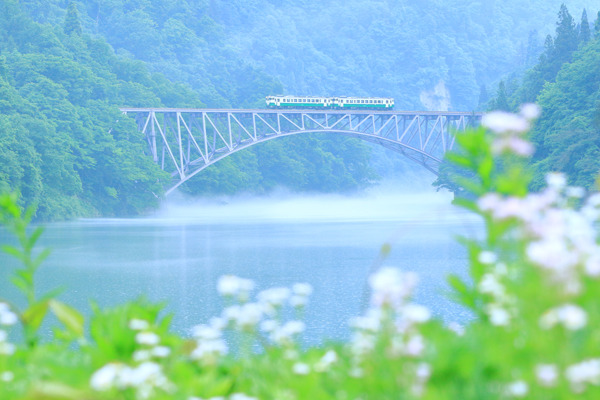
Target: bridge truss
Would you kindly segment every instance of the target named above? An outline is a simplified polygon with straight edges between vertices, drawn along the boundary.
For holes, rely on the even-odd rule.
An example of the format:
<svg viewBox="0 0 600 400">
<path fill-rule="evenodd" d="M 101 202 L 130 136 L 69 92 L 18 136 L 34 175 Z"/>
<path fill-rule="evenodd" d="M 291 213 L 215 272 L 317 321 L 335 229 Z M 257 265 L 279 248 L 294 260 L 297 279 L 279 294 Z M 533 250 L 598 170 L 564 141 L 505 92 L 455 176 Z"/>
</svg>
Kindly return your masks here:
<svg viewBox="0 0 600 400">
<path fill-rule="evenodd" d="M 376 111 L 351 110 L 246 110 L 148 108 L 121 108 L 122 113 L 134 116 L 139 129 L 147 140 L 149 153 L 162 169 L 172 173 L 173 185 L 166 191 L 167 195 L 179 186 L 209 166 L 237 151 L 271 139 L 303 133 L 333 133 L 351 136 L 375 143 L 398 152 L 413 160 L 435 174 L 445 152 L 452 149 L 455 141 L 454 132 L 478 125 L 482 114 L 476 113 L 452 112 Z"/>
</svg>

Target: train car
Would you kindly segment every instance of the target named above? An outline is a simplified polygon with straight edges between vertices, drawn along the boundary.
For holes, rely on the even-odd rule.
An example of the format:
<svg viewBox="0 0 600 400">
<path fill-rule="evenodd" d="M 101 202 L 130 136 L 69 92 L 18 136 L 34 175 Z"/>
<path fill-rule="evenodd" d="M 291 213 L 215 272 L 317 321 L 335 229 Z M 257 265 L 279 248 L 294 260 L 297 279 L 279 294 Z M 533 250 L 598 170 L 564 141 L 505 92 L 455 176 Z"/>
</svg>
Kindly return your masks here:
<svg viewBox="0 0 600 400">
<path fill-rule="evenodd" d="M 266 97 L 266 105 L 270 108 L 280 108 L 284 109 L 288 108 L 301 109 L 309 108 L 310 109 L 375 109 L 388 110 L 394 108 L 394 98 L 364 97 L 329 97 L 307 96 L 276 95 Z"/>
<path fill-rule="evenodd" d="M 345 109 L 393 109 L 394 105 L 394 98 L 385 98 L 363 97 L 337 97 L 333 99 L 334 108 Z"/>
<path fill-rule="evenodd" d="M 327 97 L 307 96 L 276 95 L 278 96 L 266 96 L 266 105 L 270 108 L 318 108 L 330 108 L 332 103 L 332 99 Z"/>
</svg>

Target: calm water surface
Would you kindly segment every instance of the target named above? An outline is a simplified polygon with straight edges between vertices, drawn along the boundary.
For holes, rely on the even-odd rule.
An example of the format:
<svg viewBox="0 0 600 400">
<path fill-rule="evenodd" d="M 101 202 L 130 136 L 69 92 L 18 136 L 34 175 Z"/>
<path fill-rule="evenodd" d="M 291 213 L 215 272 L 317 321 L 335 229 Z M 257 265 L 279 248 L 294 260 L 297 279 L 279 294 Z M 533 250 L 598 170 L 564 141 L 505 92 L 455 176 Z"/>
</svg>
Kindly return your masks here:
<svg viewBox="0 0 600 400">
<path fill-rule="evenodd" d="M 384 264 L 418 272 L 421 278 L 415 300 L 432 308 L 435 314 L 446 320 L 466 321 L 467 313 L 447 299 L 445 277 L 449 273 L 466 275 L 466 251 L 454 241 L 456 235 L 474 236 L 481 224 L 463 211 L 451 207 L 449 194 L 438 193 L 412 194 L 376 191 L 362 197 L 348 198 L 339 196 L 295 197 L 275 199 L 239 198 L 226 204 L 200 203 L 167 207 L 154 217 L 142 219 L 96 219 L 47 225 L 42 244 L 53 249 L 52 255 L 40 270 L 38 278 L 40 289 L 44 291 L 59 286 L 64 287 L 63 300 L 89 313 L 89 303 L 92 298 L 104 307 L 145 295 L 151 300 L 168 302 L 167 309 L 175 314 L 173 329 L 185 335 L 192 326 L 219 314 L 222 306 L 215 288 L 218 276 L 232 274 L 255 280 L 258 290 L 306 281 L 315 288 L 306 316 L 308 342 L 318 342 L 326 338 L 345 339 L 349 333 L 347 321 L 360 313 L 362 296 L 369 271 L 383 243 L 391 243 L 392 251 Z M 15 298 L 19 296 L 7 282 L 10 269 L 17 264 L 3 254 L 0 263 L 10 267 L 0 269 L 0 294 Z"/>
</svg>

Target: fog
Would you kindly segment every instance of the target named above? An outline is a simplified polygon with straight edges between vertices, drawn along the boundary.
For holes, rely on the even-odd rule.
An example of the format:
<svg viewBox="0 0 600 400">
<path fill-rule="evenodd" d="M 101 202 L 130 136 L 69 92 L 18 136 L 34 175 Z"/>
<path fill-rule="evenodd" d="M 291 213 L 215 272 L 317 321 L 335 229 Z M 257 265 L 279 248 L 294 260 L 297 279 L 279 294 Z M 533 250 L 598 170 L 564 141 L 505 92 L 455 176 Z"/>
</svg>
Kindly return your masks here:
<svg viewBox="0 0 600 400">
<path fill-rule="evenodd" d="M 151 216 L 149 220 L 168 220 L 173 222 L 220 223 L 272 223 L 283 222 L 306 223 L 318 222 L 396 221 L 412 221 L 433 222 L 454 221 L 465 218 L 465 213 L 452 205 L 453 194 L 447 191 L 436 191 L 427 179 L 420 182 L 408 182 L 399 179 L 386 181 L 356 194 L 296 194 L 282 189 L 265 196 L 247 195 L 230 196 L 208 199 L 195 199 L 187 198 L 180 193 L 167 198 L 158 212 Z"/>
</svg>

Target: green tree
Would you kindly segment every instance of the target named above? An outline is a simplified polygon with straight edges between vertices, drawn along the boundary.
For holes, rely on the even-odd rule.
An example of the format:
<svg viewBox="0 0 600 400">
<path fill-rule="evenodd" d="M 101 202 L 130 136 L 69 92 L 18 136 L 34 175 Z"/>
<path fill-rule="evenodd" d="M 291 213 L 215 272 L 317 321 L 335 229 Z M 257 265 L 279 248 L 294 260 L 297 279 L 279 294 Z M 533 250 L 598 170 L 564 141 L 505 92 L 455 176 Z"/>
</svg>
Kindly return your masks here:
<svg viewBox="0 0 600 400">
<path fill-rule="evenodd" d="M 505 82 L 501 81 L 499 84 L 498 89 L 496 96 L 495 102 L 493 104 L 493 108 L 499 110 L 509 111 L 510 107 L 508 103 L 508 98 L 506 90 Z"/>
<path fill-rule="evenodd" d="M 65 18 L 63 32 L 68 35 L 72 34 L 77 35 L 82 35 L 82 30 L 79 18 L 79 15 L 76 4 L 74 2 L 70 2 L 67 9 L 67 13 Z"/>
<path fill-rule="evenodd" d="M 589 24 L 586 10 L 584 9 L 582 14 L 580 26 L 579 37 L 579 41 L 583 43 L 585 43 L 589 41 L 591 37 L 590 25 Z"/>
</svg>

